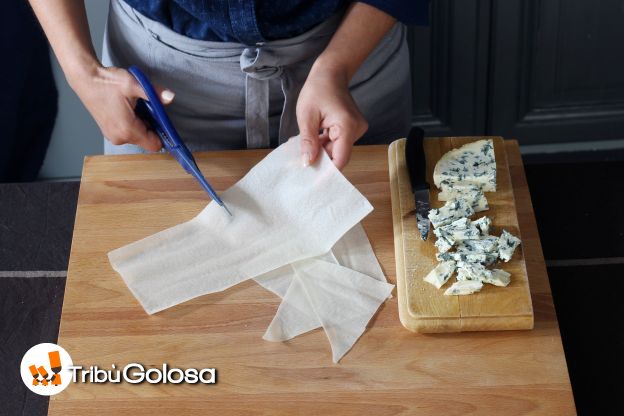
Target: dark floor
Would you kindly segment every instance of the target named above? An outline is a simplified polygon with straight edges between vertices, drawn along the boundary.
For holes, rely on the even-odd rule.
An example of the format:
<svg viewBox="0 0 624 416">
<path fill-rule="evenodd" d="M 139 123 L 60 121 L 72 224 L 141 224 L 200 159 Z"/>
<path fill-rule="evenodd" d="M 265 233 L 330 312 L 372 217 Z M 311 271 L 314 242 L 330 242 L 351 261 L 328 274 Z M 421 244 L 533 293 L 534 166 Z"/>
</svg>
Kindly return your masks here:
<svg viewBox="0 0 624 416">
<path fill-rule="evenodd" d="M 620 301 L 624 288 L 624 215 L 620 215 L 624 207 L 624 161 L 612 153 L 587 153 L 564 157 L 526 157 L 526 170 L 543 245 L 578 412 L 582 415 L 624 415 L 624 402 L 619 399 L 624 390 L 622 375 L 624 371 L 624 302 Z M 47 399 L 29 393 L 20 381 L 17 371 L 22 354 L 35 343 L 56 341 L 65 281 L 64 277 L 45 277 L 36 275 L 66 270 L 79 183 L 58 182 L 20 185 L 0 185 L 0 312 L 3 318 L 0 324 L 0 373 L 6 376 L 0 378 L 0 415 L 42 415 L 47 413 Z M 34 270 L 33 277 L 11 277 L 11 272 Z"/>
<path fill-rule="evenodd" d="M 624 326 L 622 319 L 624 308 L 621 295 L 624 291 L 624 264 L 615 265 L 596 265 L 549 268 L 549 274 L 563 342 L 577 408 L 579 415 L 624 415 L 624 404 L 620 399 L 624 391 L 624 382 L 622 378 L 624 371 Z"/>
<path fill-rule="evenodd" d="M 64 272 L 67 268 L 79 183 L 75 182 L 55 182 L 57 183 L 0 184 L 0 317 L 0 375 L 0 415 L 15 415 L 34 416 L 47 414 L 48 398 L 33 394 L 22 384 L 19 372 L 21 358 L 30 347 L 41 342 L 56 342 L 57 338 L 65 284 Z"/>
<path fill-rule="evenodd" d="M 571 162 L 565 159 L 553 164 L 544 159 L 535 164 L 524 162 L 545 257 L 577 408 L 578 415 L 624 415 L 624 401 L 619 400 L 624 391 L 624 304 L 621 297 L 624 292 L 624 159 L 618 158 L 617 153 L 609 155 L 601 163 L 592 154 L 589 160 Z"/>
</svg>

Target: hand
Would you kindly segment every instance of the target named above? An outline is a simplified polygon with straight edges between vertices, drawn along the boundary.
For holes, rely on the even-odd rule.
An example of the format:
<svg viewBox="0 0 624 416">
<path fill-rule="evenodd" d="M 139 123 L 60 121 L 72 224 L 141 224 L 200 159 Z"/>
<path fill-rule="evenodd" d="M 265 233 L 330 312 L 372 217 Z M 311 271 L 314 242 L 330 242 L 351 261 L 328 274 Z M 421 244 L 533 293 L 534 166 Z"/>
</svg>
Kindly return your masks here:
<svg viewBox="0 0 624 416">
<path fill-rule="evenodd" d="M 112 67 L 106 68 L 98 66 L 94 70 L 72 78 L 69 82 L 95 120 L 103 134 L 112 144 L 117 145 L 129 143 L 137 145 L 148 151 L 158 151 L 162 147 L 159 137 L 139 118 L 134 113 L 137 98 L 147 99 L 146 95 L 134 77 L 124 69 Z M 155 86 L 163 104 L 170 104 L 174 97 L 174 93 L 161 87 Z"/>
<path fill-rule="evenodd" d="M 299 95 L 296 111 L 302 145 L 302 160 L 304 165 L 312 164 L 317 158 L 322 145 L 336 166 L 341 170 L 348 163 L 353 145 L 368 130 L 368 124 L 359 110 L 350 93 L 348 86 L 348 77 L 339 71 L 334 71 L 320 65 L 318 59 L 310 73 Z"/>
</svg>

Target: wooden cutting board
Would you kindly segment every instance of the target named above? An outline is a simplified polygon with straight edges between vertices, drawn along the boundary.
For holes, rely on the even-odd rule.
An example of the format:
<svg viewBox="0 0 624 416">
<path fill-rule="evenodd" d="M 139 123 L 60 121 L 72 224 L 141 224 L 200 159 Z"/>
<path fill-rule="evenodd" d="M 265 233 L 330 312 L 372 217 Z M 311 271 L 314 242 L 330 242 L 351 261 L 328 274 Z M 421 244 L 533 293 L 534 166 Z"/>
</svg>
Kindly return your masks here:
<svg viewBox="0 0 624 416">
<path fill-rule="evenodd" d="M 412 331 L 427 333 L 532 329 L 534 320 L 531 297 L 522 245 L 516 250 L 512 259 L 508 263 L 500 262 L 495 266 L 511 273 L 511 284 L 506 287 L 498 287 L 486 284 L 480 292 L 465 296 L 446 296 L 442 293 L 456 280 L 454 275 L 440 290 L 422 280 L 436 265 L 435 236 L 431 230 L 427 241 L 422 241 L 419 236 L 415 216 L 413 212 L 415 204 L 405 163 L 405 138 L 392 143 L 389 148 L 389 165 L 397 278 L 397 290 L 399 299 L 399 315 L 403 326 Z M 499 236 L 503 228 L 522 239 L 518 225 L 518 219 L 504 141 L 499 137 L 487 137 L 493 139 L 497 168 L 497 192 L 486 193 L 490 209 L 476 214 L 472 219 L 488 215 L 492 220 L 491 234 Z M 427 175 L 431 188 L 430 198 L 432 208 L 440 207 L 445 203 L 438 201 L 438 190 L 433 184 L 433 170 L 440 157 L 450 150 L 485 137 L 426 138 L 424 143 L 427 167 Z"/>
</svg>

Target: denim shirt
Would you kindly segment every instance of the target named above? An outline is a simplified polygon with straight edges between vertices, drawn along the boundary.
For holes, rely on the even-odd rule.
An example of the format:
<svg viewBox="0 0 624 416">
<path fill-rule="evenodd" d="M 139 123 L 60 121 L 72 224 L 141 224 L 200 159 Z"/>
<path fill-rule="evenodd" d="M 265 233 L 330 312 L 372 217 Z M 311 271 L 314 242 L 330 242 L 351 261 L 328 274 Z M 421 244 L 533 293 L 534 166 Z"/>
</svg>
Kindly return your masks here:
<svg viewBox="0 0 624 416">
<path fill-rule="evenodd" d="M 213 41 L 235 42 L 251 45 L 268 40 L 291 38 L 305 32 L 347 6 L 350 0 L 182 0 L 123 0 L 144 16 L 161 23 L 178 33 L 194 39 Z M 382 10 L 405 24 L 426 24 L 428 20 L 428 12 L 429 0 L 363 0 L 363 2 Z"/>
</svg>

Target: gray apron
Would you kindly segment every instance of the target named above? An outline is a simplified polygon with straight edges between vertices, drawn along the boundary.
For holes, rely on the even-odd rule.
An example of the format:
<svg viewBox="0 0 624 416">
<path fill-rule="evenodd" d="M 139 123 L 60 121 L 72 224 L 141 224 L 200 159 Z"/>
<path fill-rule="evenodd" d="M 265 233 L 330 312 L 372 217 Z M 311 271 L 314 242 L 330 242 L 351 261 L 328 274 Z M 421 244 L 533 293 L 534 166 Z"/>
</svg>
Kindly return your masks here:
<svg viewBox="0 0 624 416">
<path fill-rule="evenodd" d="M 121 0 L 112 0 L 104 40 L 102 61 L 105 66 L 128 67 L 136 64 L 155 82 L 176 92 L 175 100 L 166 110 L 184 141 L 192 151 L 274 147 L 298 133 L 295 109 L 298 96 L 314 61 L 326 46 L 340 23 L 342 16 L 336 15 L 305 33 L 294 38 L 265 42 L 251 47 L 237 43 L 201 41 L 186 37 L 140 14 Z M 356 73 L 350 84 L 350 90 L 356 103 L 369 123 L 369 129 L 359 143 L 385 143 L 396 138 L 405 136 L 410 127 L 411 107 L 411 91 L 408 53 L 404 26 L 397 23 L 382 40 Z M 133 144 L 116 146 L 105 140 L 105 154 L 141 153 L 145 151 Z"/>
</svg>

